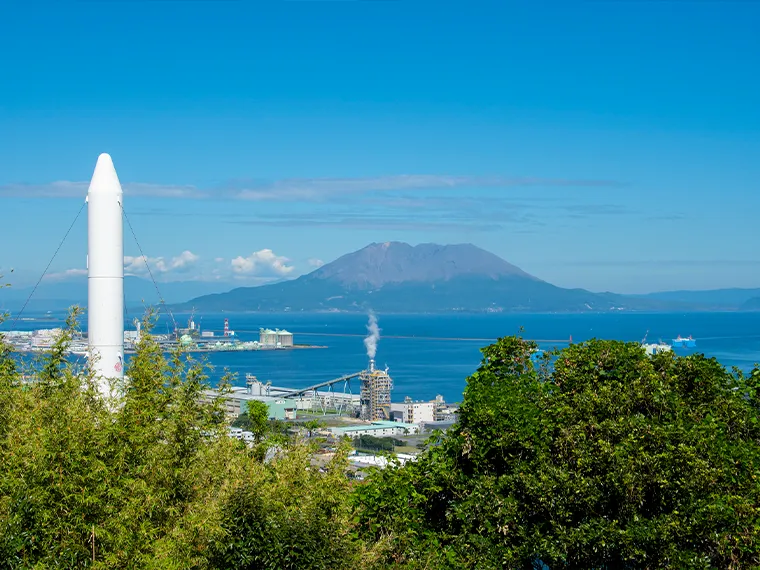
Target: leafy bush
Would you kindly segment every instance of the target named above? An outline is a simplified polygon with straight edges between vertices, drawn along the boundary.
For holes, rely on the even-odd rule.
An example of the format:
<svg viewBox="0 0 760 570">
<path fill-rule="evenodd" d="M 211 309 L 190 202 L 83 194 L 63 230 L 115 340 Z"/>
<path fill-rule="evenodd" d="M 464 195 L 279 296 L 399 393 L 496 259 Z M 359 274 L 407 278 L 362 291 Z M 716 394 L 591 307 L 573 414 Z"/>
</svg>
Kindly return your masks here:
<svg viewBox="0 0 760 570">
<path fill-rule="evenodd" d="M 748 377 L 730 374 L 714 360 L 698 355 L 679 357 L 667 352 L 650 359 L 637 344 L 594 340 L 548 355 L 540 367 L 530 363 L 532 344 L 510 336 L 484 349 L 482 366 L 468 380 L 458 424 L 417 462 L 377 472 L 354 496 L 363 535 L 368 540 L 394 535 L 393 553 L 386 561 L 410 567 L 493 568 L 569 568 L 754 568 L 760 566 L 760 426 L 756 401 L 757 371 Z M 546 364 L 555 357 L 552 371 Z"/>
</svg>

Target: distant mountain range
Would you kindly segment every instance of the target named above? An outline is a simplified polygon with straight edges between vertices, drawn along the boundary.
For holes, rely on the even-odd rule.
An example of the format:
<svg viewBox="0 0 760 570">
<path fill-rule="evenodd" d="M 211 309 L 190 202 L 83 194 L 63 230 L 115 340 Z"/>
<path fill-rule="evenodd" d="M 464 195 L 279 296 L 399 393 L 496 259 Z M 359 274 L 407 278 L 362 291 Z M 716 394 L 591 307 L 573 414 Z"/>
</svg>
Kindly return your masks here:
<svg viewBox="0 0 760 570">
<path fill-rule="evenodd" d="M 760 296 L 756 296 L 758 297 L 753 297 L 744 302 L 740 307 L 740 310 L 745 311 L 760 311 Z"/>
<path fill-rule="evenodd" d="M 195 309 L 208 312 L 357 311 L 406 312 L 558 312 L 760 310 L 760 289 L 725 289 L 709 291 L 679 291 L 634 295 L 624 295 L 558 287 L 529 274 L 495 255 L 470 244 L 448 245 L 424 244 L 413 246 L 399 241 L 373 244 L 335 260 L 310 273 L 292 280 L 254 287 L 240 287 L 230 290 L 231 284 L 197 281 L 159 283 L 165 302 L 178 311 Z M 87 278 L 82 277 L 60 282 L 43 282 L 33 296 L 26 310 L 57 310 L 76 304 L 87 306 Z M 153 282 L 132 276 L 125 278 L 125 300 L 128 313 L 143 314 L 145 305 L 156 305 L 159 299 Z M 0 310 L 17 311 L 30 294 L 31 288 L 19 289 L 0 289 Z"/>
<path fill-rule="evenodd" d="M 688 292 L 655 294 L 646 296 L 629 296 L 558 287 L 529 274 L 495 255 L 470 244 L 450 245 L 423 244 L 416 246 L 398 242 L 374 243 L 362 249 L 344 256 L 308 274 L 290 281 L 256 287 L 237 288 L 225 293 L 204 295 L 174 307 L 178 310 L 228 311 L 365 311 L 371 308 L 378 311 L 395 312 L 565 312 L 700 310 L 729 306 L 704 301 L 710 296 L 704 292 L 704 299 L 690 298 Z M 731 298 L 730 308 L 734 309 L 754 295 L 750 293 L 743 298 L 738 294 Z"/>
<path fill-rule="evenodd" d="M 85 307 L 87 303 L 87 276 L 80 276 L 59 281 L 43 281 L 30 298 L 33 287 L 20 288 L 14 287 L 0 289 L 0 311 L 18 311 L 29 298 L 26 310 L 33 311 L 52 311 L 65 309 L 75 304 Z M 229 290 L 232 285 L 223 283 L 196 281 L 183 281 L 181 282 L 165 282 L 159 283 L 160 292 L 166 303 L 179 303 L 198 296 Z M 124 280 L 125 302 L 128 312 L 134 311 L 138 315 L 143 314 L 145 306 L 156 306 L 160 300 L 155 286 L 151 281 L 133 276 L 126 276 Z"/>
<path fill-rule="evenodd" d="M 697 291 L 676 291 L 653 293 L 633 296 L 639 298 L 650 299 L 690 305 L 699 306 L 705 309 L 734 309 L 741 308 L 753 298 L 760 298 L 760 288 L 752 289 L 729 288 L 725 289 Z"/>
</svg>

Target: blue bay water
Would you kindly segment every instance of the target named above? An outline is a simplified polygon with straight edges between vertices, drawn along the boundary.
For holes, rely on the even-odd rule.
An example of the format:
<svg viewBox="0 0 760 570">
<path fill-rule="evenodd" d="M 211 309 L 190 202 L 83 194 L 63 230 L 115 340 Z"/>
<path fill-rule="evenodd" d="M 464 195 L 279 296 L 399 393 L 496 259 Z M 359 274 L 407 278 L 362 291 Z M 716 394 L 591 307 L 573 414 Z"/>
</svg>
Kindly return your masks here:
<svg viewBox="0 0 760 570">
<path fill-rule="evenodd" d="M 460 401 L 467 376 L 477 369 L 481 357 L 479 349 L 498 337 L 522 333 L 525 338 L 552 341 L 539 343 L 542 348 L 566 346 L 571 335 L 574 342 L 596 338 L 640 341 L 649 330 L 648 341 L 669 341 L 679 335 L 692 335 L 697 341 L 697 349 L 677 349 L 677 353 L 701 352 L 716 358 L 725 366 L 749 370 L 760 358 L 760 313 L 718 313 L 654 314 L 634 313 L 560 315 L 554 314 L 408 315 L 378 314 L 381 333 L 376 360 L 379 367 L 387 365 L 394 382 L 393 401 L 401 401 L 406 395 L 416 399 L 430 399 L 440 393 L 449 402 Z M 235 384 L 244 385 L 245 374 L 250 373 L 277 386 L 303 387 L 361 370 L 368 364 L 363 338 L 366 333 L 367 316 L 358 314 L 225 314 L 197 314 L 194 319 L 204 329 L 221 334 L 225 317 L 240 340 L 257 340 L 259 328 L 281 328 L 293 332 L 295 343 L 328 346 L 321 349 L 207 353 L 203 355 L 214 368 L 211 375 L 214 380 L 223 374 L 225 368 L 237 375 Z M 17 323 L 16 329 L 44 328 L 58 325 L 31 321 Z M 169 319 L 162 315 L 155 329 L 156 334 L 168 331 Z M 175 314 L 176 321 L 184 327 L 189 315 Z"/>
</svg>

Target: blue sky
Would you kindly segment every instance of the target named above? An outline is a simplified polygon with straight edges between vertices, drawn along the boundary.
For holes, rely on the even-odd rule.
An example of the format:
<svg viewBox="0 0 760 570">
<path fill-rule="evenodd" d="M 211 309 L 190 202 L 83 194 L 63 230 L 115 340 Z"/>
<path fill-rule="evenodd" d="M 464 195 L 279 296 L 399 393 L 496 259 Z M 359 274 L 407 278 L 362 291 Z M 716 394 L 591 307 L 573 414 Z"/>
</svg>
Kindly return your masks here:
<svg viewBox="0 0 760 570">
<path fill-rule="evenodd" d="M 612 1 L 523 2 L 309 1 L 81 1 L 6 3 L 0 23 L 0 201 L 2 212 L 0 269 L 18 286 L 35 283 L 79 210 L 99 152 L 111 153 L 125 191 L 125 207 L 142 247 L 162 280 L 203 279 L 252 284 L 297 275 L 375 241 L 474 243 L 557 285 L 624 292 L 760 285 L 760 232 L 756 229 L 760 198 L 760 2 Z M 50 269 L 55 278 L 81 273 L 85 266 L 86 220 L 84 211 Z M 140 255 L 129 229 L 125 228 L 126 256 Z"/>
</svg>

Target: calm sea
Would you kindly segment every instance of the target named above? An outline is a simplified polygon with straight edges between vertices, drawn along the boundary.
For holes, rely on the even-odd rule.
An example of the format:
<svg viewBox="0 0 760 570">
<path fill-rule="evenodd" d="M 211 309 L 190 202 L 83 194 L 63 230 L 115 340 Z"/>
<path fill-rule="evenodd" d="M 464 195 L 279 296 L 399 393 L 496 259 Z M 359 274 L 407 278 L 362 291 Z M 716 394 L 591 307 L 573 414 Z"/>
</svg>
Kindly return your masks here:
<svg viewBox="0 0 760 570">
<path fill-rule="evenodd" d="M 640 341 L 648 331 L 648 339 L 669 341 L 679 335 L 692 335 L 697 341 L 697 351 L 716 358 L 726 367 L 735 366 L 748 371 L 760 358 L 760 313 L 725 313 L 651 314 L 593 314 L 571 315 L 537 314 L 503 315 L 405 315 L 377 314 L 381 334 L 376 358 L 377 366 L 388 367 L 395 384 L 393 399 L 400 402 L 406 395 L 416 399 L 430 399 L 439 393 L 449 402 L 460 401 L 467 376 L 477 368 L 481 357 L 479 349 L 498 337 L 517 334 L 522 327 L 524 338 L 539 340 L 542 348 L 566 346 L 571 335 L 574 342 L 595 338 Z M 196 314 L 195 321 L 204 329 L 221 334 L 225 317 L 229 319 L 230 327 L 242 341 L 258 339 L 259 328 L 281 328 L 293 332 L 295 343 L 323 345 L 326 349 L 209 353 L 205 358 L 215 367 L 212 377 L 217 379 L 226 369 L 237 374 L 236 384 L 244 385 L 245 373 L 253 373 L 262 381 L 270 380 L 274 386 L 303 387 L 361 370 L 368 364 L 363 338 L 366 333 L 367 316 L 355 314 Z M 19 321 L 14 329 L 46 328 L 59 325 L 53 322 Z M 162 316 L 155 330 L 159 334 L 168 330 L 168 319 Z M 175 314 L 177 322 L 185 326 L 189 314 Z M 685 354 L 696 349 L 676 349 L 680 353 Z"/>
</svg>

